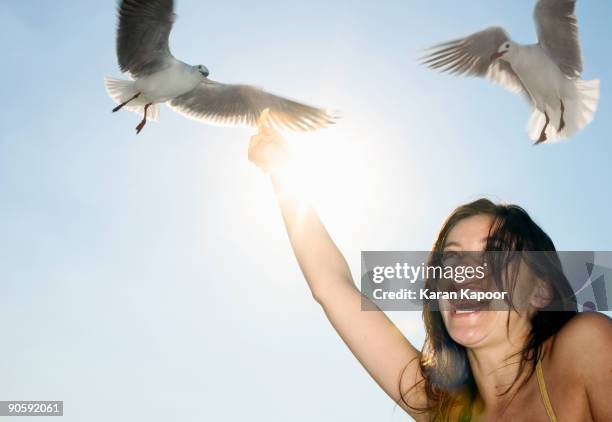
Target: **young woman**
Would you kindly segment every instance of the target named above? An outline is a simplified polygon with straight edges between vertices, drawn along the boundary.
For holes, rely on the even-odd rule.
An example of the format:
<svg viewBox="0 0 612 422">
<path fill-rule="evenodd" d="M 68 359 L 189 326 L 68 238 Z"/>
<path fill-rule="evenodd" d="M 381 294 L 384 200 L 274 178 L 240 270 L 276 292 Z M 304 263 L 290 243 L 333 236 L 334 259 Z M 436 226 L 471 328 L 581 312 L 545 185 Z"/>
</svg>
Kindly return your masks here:
<svg viewBox="0 0 612 422">
<path fill-rule="evenodd" d="M 597 313 L 576 314 L 576 303 L 567 297 L 569 285 L 561 270 L 556 252 L 545 266 L 525 265 L 522 292 L 528 308 L 459 313 L 441 303 L 425 302 L 423 314 L 427 339 L 421 352 L 411 345 L 382 311 L 362 311 L 362 295 L 355 285 L 345 259 L 332 240 L 313 209 L 303 209 L 298 198 L 293 197 L 285 184 L 283 169 L 287 155 L 284 141 L 272 128 L 264 127 L 251 140 L 248 158 L 271 176 L 294 253 L 315 300 L 319 303 L 333 326 L 355 356 L 384 391 L 417 421 L 499 420 L 562 421 L 611 421 L 612 416 L 612 323 L 608 317 Z M 464 251 L 555 251 L 552 241 L 520 207 L 508 205 L 497 205 L 484 199 L 460 207 L 452 213 L 443 226 L 433 247 L 434 252 L 457 253 Z M 430 288 L 437 289 L 435 283 L 428 281 Z"/>
</svg>

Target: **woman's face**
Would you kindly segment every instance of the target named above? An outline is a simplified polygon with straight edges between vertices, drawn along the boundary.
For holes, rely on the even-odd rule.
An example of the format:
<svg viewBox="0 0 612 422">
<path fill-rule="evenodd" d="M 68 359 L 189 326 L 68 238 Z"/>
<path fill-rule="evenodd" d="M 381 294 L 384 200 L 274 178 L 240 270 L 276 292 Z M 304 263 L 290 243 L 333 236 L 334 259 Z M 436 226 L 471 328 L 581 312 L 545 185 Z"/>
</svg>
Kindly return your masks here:
<svg viewBox="0 0 612 422">
<path fill-rule="evenodd" d="M 477 348 L 505 342 L 524 335 L 530 326 L 530 321 L 525 312 L 519 313 L 513 310 L 488 310 L 486 306 L 474 311 L 461 310 L 451 301 L 440 299 L 439 304 L 445 326 L 453 340 L 462 345 L 469 348 Z M 493 219 L 490 215 L 477 215 L 460 220 L 451 230 L 448 235 L 444 247 L 444 252 L 469 252 L 484 251 Z M 479 289 L 467 283 L 457 288 Z M 497 304 L 496 309 L 501 309 Z"/>
</svg>

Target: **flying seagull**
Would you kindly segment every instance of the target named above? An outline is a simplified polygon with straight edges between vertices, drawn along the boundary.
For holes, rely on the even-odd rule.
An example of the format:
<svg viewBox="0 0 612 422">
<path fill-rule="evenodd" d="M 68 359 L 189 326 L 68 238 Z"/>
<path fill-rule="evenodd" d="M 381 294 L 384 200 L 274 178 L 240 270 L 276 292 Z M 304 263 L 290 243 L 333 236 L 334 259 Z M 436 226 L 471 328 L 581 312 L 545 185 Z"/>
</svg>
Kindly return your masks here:
<svg viewBox="0 0 612 422">
<path fill-rule="evenodd" d="M 422 63 L 432 68 L 451 73 L 484 77 L 514 92 L 523 94 L 534 109 L 527 128 L 530 137 L 537 144 L 550 140 L 564 139 L 572 136 L 592 121 L 598 104 L 599 96 L 599 80 L 584 81 L 580 77 L 583 65 L 575 13 L 575 0 L 538 0 L 535 7 L 534 17 L 538 38 L 537 44 L 523 45 L 513 42 L 502 27 L 491 27 L 463 38 L 436 45 L 422 59 Z"/>
<path fill-rule="evenodd" d="M 253 86 L 225 84 L 208 79 L 209 70 L 203 65 L 189 65 L 175 58 L 169 50 L 169 35 L 176 19 L 173 0 L 121 0 L 118 11 L 119 19 L 116 50 L 121 71 L 128 74 L 134 80 L 122 80 L 106 77 L 105 82 L 106 90 L 112 99 L 119 104 L 112 112 L 117 111 L 124 107 L 144 116 L 136 128 L 137 134 L 142 130 L 148 119 L 157 121 L 159 117 L 159 104 L 165 102 L 174 110 L 190 118 L 214 124 L 246 126 L 255 126 L 259 117 L 264 109 L 269 108 L 269 122 L 279 128 L 300 131 L 314 130 L 332 124 L 335 118 L 327 111 L 271 94 Z"/>
</svg>

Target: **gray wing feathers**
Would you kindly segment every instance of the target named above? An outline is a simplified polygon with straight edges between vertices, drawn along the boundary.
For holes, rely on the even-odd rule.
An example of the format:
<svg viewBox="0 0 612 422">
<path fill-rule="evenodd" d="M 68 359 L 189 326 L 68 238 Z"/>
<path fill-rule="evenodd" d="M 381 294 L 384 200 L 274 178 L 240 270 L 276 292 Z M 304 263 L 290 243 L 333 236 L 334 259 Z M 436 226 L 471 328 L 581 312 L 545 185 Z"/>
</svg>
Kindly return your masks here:
<svg viewBox="0 0 612 422">
<path fill-rule="evenodd" d="M 462 75 L 485 77 L 490 80 L 501 85 L 514 92 L 524 94 L 529 102 L 531 100 L 520 79 L 507 62 L 500 60 L 491 61 L 491 57 L 509 37 L 505 30 L 500 27 L 491 27 L 466 37 L 441 44 L 432 47 L 430 53 L 421 58 L 421 63 L 431 68 L 450 73 Z"/>
<path fill-rule="evenodd" d="M 575 0 L 539 0 L 535 7 L 534 18 L 540 45 L 548 52 L 551 57 L 558 65 L 563 73 L 572 78 L 578 77 L 582 72 L 582 56 L 579 41 L 577 20 L 575 14 Z"/>
<path fill-rule="evenodd" d="M 191 91 L 170 101 L 169 106 L 179 113 L 196 120 L 225 125 L 252 126 L 256 125 L 258 119 L 264 109 L 269 108 L 269 120 L 276 127 L 298 131 L 314 130 L 334 123 L 334 117 L 325 110 L 306 105 L 268 93 L 252 86 L 223 84 L 207 79 Z"/>
<path fill-rule="evenodd" d="M 173 11 L 173 0 L 122 0 L 119 6 L 119 23 L 117 33 L 117 53 L 120 69 L 124 72 L 128 72 L 135 77 L 152 73 L 163 68 L 168 59 L 172 57 L 169 49 L 168 40 L 175 18 Z"/>
<path fill-rule="evenodd" d="M 491 27 L 463 38 L 437 45 L 431 48 L 432 52 L 421 58 L 422 63 L 433 69 L 437 69 L 444 72 L 450 72 L 456 74 L 463 74 L 473 76 L 486 76 L 491 63 L 490 56 L 496 52 L 503 42 L 509 39 L 508 35 L 502 27 Z"/>
</svg>

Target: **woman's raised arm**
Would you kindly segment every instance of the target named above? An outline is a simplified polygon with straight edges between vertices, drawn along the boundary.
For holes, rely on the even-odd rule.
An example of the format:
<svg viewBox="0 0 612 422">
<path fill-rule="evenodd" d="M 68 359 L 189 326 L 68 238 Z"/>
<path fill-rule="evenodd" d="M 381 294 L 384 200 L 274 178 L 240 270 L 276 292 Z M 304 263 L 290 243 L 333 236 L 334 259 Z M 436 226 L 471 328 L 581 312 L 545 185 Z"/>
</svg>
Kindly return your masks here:
<svg viewBox="0 0 612 422">
<path fill-rule="evenodd" d="M 362 295 L 355 285 L 346 261 L 321 222 L 315 210 L 305 205 L 291 190 L 283 169 L 288 164 L 288 155 L 285 142 L 277 132 L 268 127 L 262 127 L 257 135 L 253 136 L 249 148 L 249 159 L 271 176 L 276 192 L 280 208 L 294 253 L 314 298 L 322 307 L 332 325 L 353 353 L 369 373 L 390 397 L 416 418 L 423 418 L 424 414 L 415 414 L 400 398 L 400 375 L 402 393 L 411 392 L 403 398 L 412 406 L 421 407 L 425 405 L 425 396 L 419 388 L 410 389 L 421 380 L 418 362 L 419 351 L 413 347 L 385 314 L 381 311 L 362 311 Z"/>
</svg>

